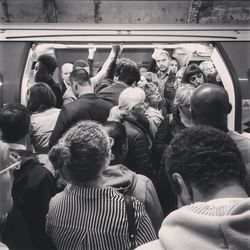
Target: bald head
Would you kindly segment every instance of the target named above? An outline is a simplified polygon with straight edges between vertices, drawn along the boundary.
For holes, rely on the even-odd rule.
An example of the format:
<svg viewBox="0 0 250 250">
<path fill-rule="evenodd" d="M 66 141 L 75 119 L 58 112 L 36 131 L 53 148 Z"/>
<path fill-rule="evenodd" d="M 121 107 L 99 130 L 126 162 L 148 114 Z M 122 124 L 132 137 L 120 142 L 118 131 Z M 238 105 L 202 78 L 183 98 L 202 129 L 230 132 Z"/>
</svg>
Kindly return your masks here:
<svg viewBox="0 0 250 250">
<path fill-rule="evenodd" d="M 192 118 L 195 124 L 208 125 L 218 128 L 223 128 L 223 129 L 227 127 L 227 116 L 231 111 L 231 104 L 229 103 L 229 99 L 228 95 L 226 91 L 223 87 L 213 84 L 206 83 L 198 87 L 193 93 L 191 98 L 191 102 Z"/>
</svg>

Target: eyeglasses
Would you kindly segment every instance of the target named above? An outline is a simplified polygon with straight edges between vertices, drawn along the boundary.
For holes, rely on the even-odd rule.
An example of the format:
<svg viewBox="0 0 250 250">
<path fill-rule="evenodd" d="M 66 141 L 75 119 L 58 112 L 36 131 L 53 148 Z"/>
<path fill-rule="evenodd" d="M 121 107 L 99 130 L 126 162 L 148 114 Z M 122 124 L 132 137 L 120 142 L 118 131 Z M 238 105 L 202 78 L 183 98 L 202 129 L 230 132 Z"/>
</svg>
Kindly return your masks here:
<svg viewBox="0 0 250 250">
<path fill-rule="evenodd" d="M 199 79 L 202 78 L 203 75 L 200 73 L 195 75 L 194 74 L 191 78 L 190 76 L 190 81 L 194 81 L 199 78 Z"/>
<path fill-rule="evenodd" d="M 0 171 L 0 175 L 14 168 L 15 169 L 20 169 L 21 164 L 21 160 L 19 155 L 15 153 L 10 153 L 9 158 L 10 162 L 14 162 L 11 165 Z"/>
</svg>

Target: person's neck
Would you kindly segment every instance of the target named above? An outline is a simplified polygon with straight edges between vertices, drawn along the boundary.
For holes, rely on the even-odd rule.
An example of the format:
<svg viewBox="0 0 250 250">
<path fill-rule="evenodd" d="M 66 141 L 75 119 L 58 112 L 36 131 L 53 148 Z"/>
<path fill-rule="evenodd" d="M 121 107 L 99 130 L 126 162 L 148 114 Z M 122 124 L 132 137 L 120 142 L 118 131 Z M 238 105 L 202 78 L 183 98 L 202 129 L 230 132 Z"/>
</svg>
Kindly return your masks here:
<svg viewBox="0 0 250 250">
<path fill-rule="evenodd" d="M 202 195 L 198 192 L 194 193 L 194 201 L 201 201 L 205 202 L 216 199 L 231 198 L 247 198 L 248 196 L 246 192 L 242 186 L 236 182 L 231 182 L 226 186 L 221 188 L 221 186 L 218 191 L 211 195 L 205 196 Z"/>
<path fill-rule="evenodd" d="M 88 188 L 103 188 L 103 183 L 104 183 L 102 174 L 100 174 L 95 180 L 87 181 L 86 181 L 83 183 L 73 183 L 74 185 L 83 187 Z"/>
<path fill-rule="evenodd" d="M 80 87 L 79 88 L 79 93 L 78 97 L 80 97 L 82 95 L 87 94 L 94 93 L 91 86 L 82 86 Z"/>
</svg>

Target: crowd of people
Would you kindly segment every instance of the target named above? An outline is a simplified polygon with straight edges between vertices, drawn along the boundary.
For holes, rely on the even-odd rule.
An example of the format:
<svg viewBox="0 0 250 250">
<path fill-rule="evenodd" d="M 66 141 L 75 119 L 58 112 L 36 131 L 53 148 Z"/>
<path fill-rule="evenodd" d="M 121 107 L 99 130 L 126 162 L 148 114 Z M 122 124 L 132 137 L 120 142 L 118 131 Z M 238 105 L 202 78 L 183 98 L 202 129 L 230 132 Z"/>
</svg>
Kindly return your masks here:
<svg viewBox="0 0 250 250">
<path fill-rule="evenodd" d="M 44 53 L 37 58 L 34 71 L 34 83 L 29 87 L 27 95 L 28 101 L 26 106 L 16 103 L 7 104 L 0 110 L 0 198 L 0 249 L 24 250 L 136 249 L 250 249 L 250 145 L 250 135 L 229 130 L 227 126 L 227 117 L 232 108 L 228 95 L 212 62 L 207 60 L 199 64 L 191 64 L 181 67 L 177 59 L 169 54 L 167 50 L 156 48 L 152 55 L 152 61 L 147 67 L 138 65 L 130 59 L 122 57 L 122 45 L 114 44 L 107 59 L 96 75 L 93 75 L 93 62 L 96 48 L 90 48 L 88 61 L 81 59 L 74 62 L 67 62 L 60 67 L 61 79 L 58 83 L 54 80 L 53 75 L 57 67 L 57 61 L 55 56 Z"/>
</svg>

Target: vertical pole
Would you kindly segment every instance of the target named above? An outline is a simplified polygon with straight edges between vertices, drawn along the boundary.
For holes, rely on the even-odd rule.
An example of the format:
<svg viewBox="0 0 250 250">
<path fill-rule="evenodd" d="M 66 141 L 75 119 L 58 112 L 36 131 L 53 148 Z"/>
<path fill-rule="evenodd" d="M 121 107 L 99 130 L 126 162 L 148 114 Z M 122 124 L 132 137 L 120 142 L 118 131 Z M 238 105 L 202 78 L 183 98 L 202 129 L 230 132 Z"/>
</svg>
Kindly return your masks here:
<svg viewBox="0 0 250 250">
<path fill-rule="evenodd" d="M 199 0 L 191 0 L 190 7 L 188 15 L 188 18 L 187 23 L 199 23 L 199 17 L 200 9 L 202 5 L 203 1 Z"/>
<path fill-rule="evenodd" d="M 7 0 L 1 0 L 1 2 L 5 18 L 5 22 L 10 22 L 10 15 L 8 9 L 8 5 Z"/>
<path fill-rule="evenodd" d="M 94 0 L 94 9 L 95 23 L 99 23 L 100 19 L 100 8 L 101 0 Z"/>
<path fill-rule="evenodd" d="M 57 12 L 58 10 L 55 0 L 43 0 L 43 6 L 44 18 L 46 23 L 57 23 Z"/>
</svg>

